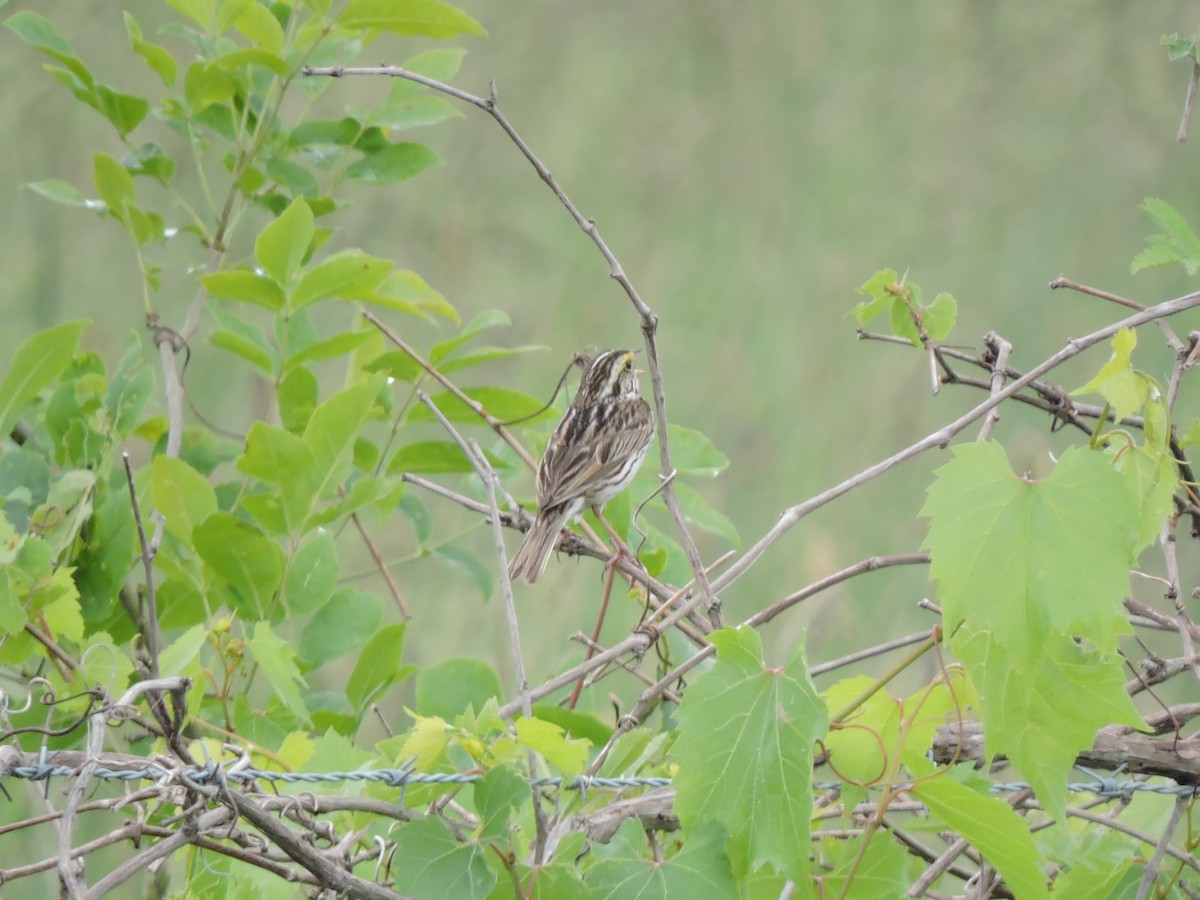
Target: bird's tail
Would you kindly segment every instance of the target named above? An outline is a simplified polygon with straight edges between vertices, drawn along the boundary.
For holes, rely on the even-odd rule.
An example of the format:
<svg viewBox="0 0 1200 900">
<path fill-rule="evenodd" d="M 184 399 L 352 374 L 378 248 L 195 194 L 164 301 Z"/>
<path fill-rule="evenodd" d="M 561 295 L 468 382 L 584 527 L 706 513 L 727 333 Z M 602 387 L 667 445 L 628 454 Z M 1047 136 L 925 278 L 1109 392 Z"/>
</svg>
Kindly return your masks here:
<svg viewBox="0 0 1200 900">
<path fill-rule="evenodd" d="M 565 526 L 568 516 L 568 510 L 561 509 L 538 515 L 517 552 L 510 561 L 508 569 L 510 579 L 524 578 L 530 584 L 535 583 L 543 573 L 556 546 L 560 533 Z"/>
</svg>

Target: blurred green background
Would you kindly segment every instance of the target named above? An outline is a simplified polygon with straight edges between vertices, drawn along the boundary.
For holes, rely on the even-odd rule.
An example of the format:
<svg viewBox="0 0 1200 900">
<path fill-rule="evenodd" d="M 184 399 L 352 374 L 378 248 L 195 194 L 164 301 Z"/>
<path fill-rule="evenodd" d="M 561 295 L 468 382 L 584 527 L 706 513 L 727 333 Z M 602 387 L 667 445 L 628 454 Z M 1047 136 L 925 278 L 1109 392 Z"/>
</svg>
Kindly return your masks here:
<svg viewBox="0 0 1200 900">
<path fill-rule="evenodd" d="M 496 0 L 463 4 L 491 36 L 459 42 L 470 51 L 456 85 L 481 94 L 495 78 L 503 110 L 587 216 L 593 217 L 637 289 L 657 313 L 670 416 L 709 435 L 732 462 L 718 480 L 694 485 L 753 542 L 789 507 L 928 433 L 982 398 L 965 387 L 932 396 L 923 354 L 856 339 L 849 312 L 858 286 L 880 268 L 894 266 L 932 295 L 949 290 L 960 303 L 957 343 L 973 346 L 991 328 L 1014 342 L 1013 366 L 1024 369 L 1121 312 L 1099 300 L 1046 289 L 1059 273 L 1151 304 L 1189 289 L 1180 272 L 1128 273 L 1152 226 L 1137 206 L 1146 196 L 1161 196 L 1199 223 L 1195 147 L 1175 141 L 1189 69 L 1167 61 L 1161 38 L 1196 27 L 1195 3 L 869 4 L 674 2 Z M 476 377 L 545 397 L 571 353 L 584 347 L 640 346 L 639 320 L 598 254 L 498 128 L 480 112 L 464 108 L 464 116 L 414 135 L 437 149 L 445 165 L 383 190 L 350 185 L 331 248 L 357 246 L 417 271 L 467 317 L 493 306 L 511 313 L 513 325 L 497 342 L 545 344 L 551 350 L 494 366 Z M 139 284 L 129 243 L 117 227 L 21 189 L 30 180 L 63 177 L 90 194 L 92 152 L 125 153 L 106 124 L 42 71 L 42 58 L 4 32 L 0 113 L 8 128 L 0 164 L 3 361 L 34 330 L 70 317 L 91 316 L 87 344 L 114 360 L 134 330 L 145 337 Z M 916 517 L 931 470 L 948 457 L 936 451 L 814 515 L 795 529 L 725 595 L 733 622 L 812 581 L 866 556 L 917 550 L 926 528 Z M 806 629 L 813 662 L 933 623 L 915 604 L 931 591 L 922 570 L 890 570 L 831 590 L 781 619 L 769 633 L 769 658 L 780 661 Z M 455 655 L 486 655 L 508 669 L 498 602 L 482 605 L 466 581 L 422 559 L 395 566 L 420 622 L 440 629 L 439 641 L 412 639 L 405 651 L 418 662 Z M 534 681 L 579 653 L 565 636 L 589 627 L 600 592 L 598 567 L 563 560 L 543 584 L 521 590 Z M 67 0 L 13 1 L 2 12 L 31 8 L 51 18 L 102 79 L 123 90 L 157 97 L 160 85 L 128 48 L 118 7 Z M 189 386 L 208 418 L 241 431 L 262 408 L 261 392 L 230 375 L 229 359 L 201 338 L 196 343 Z M 1034 412 L 1013 409 L 996 430 L 1018 469 L 1042 469 L 1062 442 Z M 196 247 L 180 245 L 163 252 L 164 288 L 154 301 L 166 321 L 179 323 L 195 292 Z M 328 113 L 381 98 L 389 86 L 380 79 L 341 79 L 317 106 Z M 363 60 L 401 61 L 432 43 L 386 37 L 370 47 Z M 393 559 L 412 551 L 409 528 L 398 518 L 375 527 Z M 1149 330 L 1136 361 L 1161 378 L 1170 360 Z M 149 36 L 173 16 L 158 3 L 128 0 Z M 1100 349 L 1058 375 L 1067 388 L 1082 384 L 1107 355 Z M 425 498 L 444 536 L 469 524 L 434 498 Z M 620 606 L 610 635 L 627 632 L 637 612 Z M 398 321 L 418 345 L 438 338 L 430 329 Z M 486 559 L 488 536 L 475 522 L 468 539 Z M 346 572 L 370 568 L 343 555 Z M 724 548 L 705 538 L 709 559 Z M 155 38 L 182 52 L 178 38 Z M 530 478 L 514 487 L 530 498 Z M 1175 329 L 1198 327 L 1195 314 Z"/>
</svg>

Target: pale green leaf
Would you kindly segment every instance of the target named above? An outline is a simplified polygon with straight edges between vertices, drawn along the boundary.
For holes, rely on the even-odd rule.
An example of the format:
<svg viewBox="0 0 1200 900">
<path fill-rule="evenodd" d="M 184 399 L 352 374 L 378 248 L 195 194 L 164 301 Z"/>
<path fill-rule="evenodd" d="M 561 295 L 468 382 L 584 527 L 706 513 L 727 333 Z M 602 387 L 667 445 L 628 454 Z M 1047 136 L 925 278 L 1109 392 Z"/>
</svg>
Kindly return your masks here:
<svg viewBox="0 0 1200 900">
<path fill-rule="evenodd" d="M 167 531 L 185 543 L 190 544 L 194 527 L 217 511 L 217 501 L 213 488 L 203 476 L 182 460 L 162 455 L 154 457 L 151 469 L 152 501 L 154 506 L 164 517 Z"/>
<path fill-rule="evenodd" d="M 258 670 L 266 679 L 276 697 L 302 722 L 309 722 L 309 713 L 300 689 L 305 683 L 296 664 L 295 652 L 289 644 L 273 632 L 269 623 L 265 621 L 257 621 L 255 625 L 253 636 L 245 643 L 248 653 L 258 666 Z"/>
<path fill-rule="evenodd" d="M 300 269 L 315 234 L 312 211 L 304 199 L 297 199 L 259 234 L 255 246 L 257 259 L 269 276 L 286 290 L 291 287 Z"/>
<path fill-rule="evenodd" d="M 351 0 L 339 20 L 339 26 L 350 29 L 379 29 L 406 35 L 422 35 L 433 38 L 444 39 L 460 34 L 486 35 L 486 31 L 471 17 L 454 7 L 438 0 Z"/>
<path fill-rule="evenodd" d="M 63 373 L 75 355 L 81 335 L 91 321 L 78 320 L 59 325 L 38 333 L 27 339 L 17 350 L 8 371 L 0 382 L 0 433 L 8 434 L 22 408 Z"/>
</svg>

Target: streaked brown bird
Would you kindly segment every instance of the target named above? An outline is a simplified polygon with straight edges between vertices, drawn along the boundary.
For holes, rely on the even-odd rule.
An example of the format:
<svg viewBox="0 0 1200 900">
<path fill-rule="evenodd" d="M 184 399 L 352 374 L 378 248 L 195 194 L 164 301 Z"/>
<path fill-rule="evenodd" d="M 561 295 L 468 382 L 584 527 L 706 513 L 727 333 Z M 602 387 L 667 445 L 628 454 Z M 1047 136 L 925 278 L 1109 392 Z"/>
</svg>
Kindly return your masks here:
<svg viewBox="0 0 1200 900">
<path fill-rule="evenodd" d="M 537 472 L 538 509 L 534 523 L 509 565 L 509 576 L 535 583 L 544 571 L 564 526 L 590 506 L 599 518 L 602 506 L 630 484 L 645 457 L 653 433 L 650 405 L 638 393 L 638 372 L 634 367 L 634 350 L 608 350 L 597 355 L 589 364 L 569 408 L 551 436 Z M 620 548 L 624 548 L 614 531 L 601 519 Z"/>
</svg>

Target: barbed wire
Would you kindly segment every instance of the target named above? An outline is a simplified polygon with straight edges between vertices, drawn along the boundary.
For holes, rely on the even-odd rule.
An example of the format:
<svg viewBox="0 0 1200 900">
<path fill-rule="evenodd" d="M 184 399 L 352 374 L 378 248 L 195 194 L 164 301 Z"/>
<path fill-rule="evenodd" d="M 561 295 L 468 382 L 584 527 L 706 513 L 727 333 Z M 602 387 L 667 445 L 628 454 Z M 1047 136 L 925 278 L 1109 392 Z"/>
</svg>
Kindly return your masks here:
<svg viewBox="0 0 1200 900">
<path fill-rule="evenodd" d="M 210 761 L 204 766 L 171 767 L 149 760 L 144 767 L 116 767 L 100 765 L 91 773 L 94 778 L 125 781 L 152 780 L 161 783 L 176 781 L 188 786 L 211 786 L 226 782 L 287 784 L 380 783 L 392 787 L 404 788 L 413 784 L 465 785 L 483 780 L 483 773 L 428 773 L 415 771 L 412 761 L 398 768 L 326 772 L 286 772 L 256 768 L 240 760 L 226 766 Z M 1195 796 L 1200 790 L 1197 785 L 1152 782 L 1118 778 L 1078 767 L 1094 780 L 1068 783 L 1067 790 L 1073 793 L 1087 793 L 1106 798 L 1118 798 L 1141 792 L 1180 797 Z M 591 788 L 610 789 L 671 787 L 672 781 L 669 777 L 640 776 L 612 777 L 578 775 L 573 777 L 547 776 L 530 779 L 530 785 L 579 791 L 583 796 Z M 11 765 L 2 775 L 32 781 L 47 781 L 54 778 L 76 776 L 79 767 L 55 763 L 56 753 L 42 749 L 35 765 Z M 1031 789 L 1028 782 L 1015 781 L 993 784 L 990 789 L 995 795 Z M 815 785 L 822 791 L 834 791 L 842 789 L 841 782 L 826 782 Z"/>
</svg>

